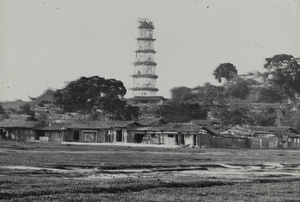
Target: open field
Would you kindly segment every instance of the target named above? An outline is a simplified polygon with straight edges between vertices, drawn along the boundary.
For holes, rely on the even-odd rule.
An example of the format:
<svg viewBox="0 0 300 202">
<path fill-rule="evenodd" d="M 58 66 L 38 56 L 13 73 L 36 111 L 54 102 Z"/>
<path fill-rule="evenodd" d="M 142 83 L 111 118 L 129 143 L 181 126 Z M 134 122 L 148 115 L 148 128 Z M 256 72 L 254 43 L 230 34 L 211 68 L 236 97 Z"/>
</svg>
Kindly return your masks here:
<svg viewBox="0 0 300 202">
<path fill-rule="evenodd" d="M 300 150 L 247 150 L 213 149 L 162 148 L 104 145 L 79 145 L 36 143 L 27 143 L 0 141 L 0 200 L 5 201 L 146 201 L 300 201 Z"/>
</svg>

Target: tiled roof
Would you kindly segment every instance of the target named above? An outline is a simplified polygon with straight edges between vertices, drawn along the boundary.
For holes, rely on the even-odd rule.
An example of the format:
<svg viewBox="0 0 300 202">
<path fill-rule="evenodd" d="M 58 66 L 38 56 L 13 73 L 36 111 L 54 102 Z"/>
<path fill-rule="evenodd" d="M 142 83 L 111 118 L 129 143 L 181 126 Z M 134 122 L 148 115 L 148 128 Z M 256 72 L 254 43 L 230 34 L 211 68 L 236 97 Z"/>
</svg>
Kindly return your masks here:
<svg viewBox="0 0 300 202">
<path fill-rule="evenodd" d="M 38 130 L 49 131 L 65 130 L 68 128 L 69 124 L 70 123 L 57 123 L 53 122 L 55 123 L 49 123 L 39 127 L 34 128 Z"/>
<path fill-rule="evenodd" d="M 281 127 L 273 126 L 256 126 L 248 127 L 236 126 L 235 128 L 239 130 L 241 130 L 251 132 L 270 132 L 279 134 L 280 133 L 284 133 L 288 132 L 292 133 L 299 134 L 296 130 L 289 126 L 279 126 Z"/>
<path fill-rule="evenodd" d="M 221 127 L 206 126 L 204 127 L 203 128 L 212 133 L 215 135 L 219 135 L 220 133 L 228 131 L 230 128 L 225 126 Z"/>
<path fill-rule="evenodd" d="M 206 120 L 194 119 L 190 121 L 192 122 L 191 123 L 195 124 L 199 126 L 205 126 L 215 124 L 220 124 L 220 121 L 216 120 Z"/>
<path fill-rule="evenodd" d="M 137 123 L 141 125 L 150 126 L 158 126 L 163 124 L 167 124 L 166 123 L 162 118 L 143 118 L 145 119 L 136 120 Z"/>
<path fill-rule="evenodd" d="M 71 125 L 68 125 L 68 128 L 76 129 L 74 128 L 81 129 L 108 129 L 114 127 L 125 127 L 129 126 L 129 125 L 134 123 L 133 121 L 129 122 L 125 121 L 104 121 L 106 122 L 100 121 L 74 121 L 69 124 Z"/>
<path fill-rule="evenodd" d="M 42 122 L 40 121 L 29 121 L 22 119 L 4 119 L 0 120 L 0 127 L 7 128 L 33 128 L 40 124 Z"/>
<path fill-rule="evenodd" d="M 147 21 L 144 21 L 140 23 L 142 24 L 138 27 L 141 28 L 147 28 L 154 29 L 154 27 L 152 23 L 148 23 Z"/>
<path fill-rule="evenodd" d="M 158 126 L 151 126 L 146 128 L 147 130 L 152 131 L 164 131 L 181 132 L 198 132 L 200 128 L 194 124 L 175 123 L 174 123 L 169 123 L 164 125 Z"/>
</svg>

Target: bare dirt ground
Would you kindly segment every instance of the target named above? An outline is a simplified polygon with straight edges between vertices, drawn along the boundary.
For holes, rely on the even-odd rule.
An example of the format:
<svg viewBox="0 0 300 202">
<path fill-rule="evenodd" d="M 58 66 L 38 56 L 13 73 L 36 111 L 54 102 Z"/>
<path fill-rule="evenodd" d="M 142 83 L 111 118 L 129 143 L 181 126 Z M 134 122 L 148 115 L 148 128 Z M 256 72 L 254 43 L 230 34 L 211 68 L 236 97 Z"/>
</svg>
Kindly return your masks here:
<svg viewBox="0 0 300 202">
<path fill-rule="evenodd" d="M 36 143 L 23 143 L 0 141 L 0 200 L 5 201 L 300 201 L 300 150 L 244 150 L 222 149 L 196 149 L 152 147 L 135 147 L 135 145 L 83 145 Z"/>
</svg>

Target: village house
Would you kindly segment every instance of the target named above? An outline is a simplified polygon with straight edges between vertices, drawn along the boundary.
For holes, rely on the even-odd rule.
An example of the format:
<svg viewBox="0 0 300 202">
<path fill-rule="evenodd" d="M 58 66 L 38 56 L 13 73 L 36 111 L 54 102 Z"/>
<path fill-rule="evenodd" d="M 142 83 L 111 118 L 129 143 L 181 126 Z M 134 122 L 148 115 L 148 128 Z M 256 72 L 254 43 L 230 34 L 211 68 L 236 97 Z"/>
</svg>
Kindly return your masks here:
<svg viewBox="0 0 300 202">
<path fill-rule="evenodd" d="M 127 142 L 127 132 L 128 128 L 132 126 L 130 125 L 138 124 L 133 121 L 77 121 L 73 121 L 68 127 L 68 135 L 65 139 L 65 141 L 91 142 L 96 142 L 100 143 L 109 142 L 113 143 L 114 142 Z"/>
<path fill-rule="evenodd" d="M 246 148 L 247 146 L 247 138 L 240 136 L 235 135 L 231 128 L 230 127 L 220 126 L 216 127 L 212 126 L 206 126 L 203 128 L 207 131 L 206 140 L 207 138 L 206 144 L 208 144 L 204 146 L 208 147 L 215 148 Z"/>
<path fill-rule="evenodd" d="M 27 117 L 21 118 L 2 118 L 0 121 L 0 131 L 1 139 L 5 140 L 51 142 L 55 143 L 68 142 L 105 143 L 116 143 L 114 142 L 166 145 L 189 147 L 212 148 L 250 148 L 257 149 L 280 148 L 290 148 L 288 149 L 300 148 L 300 134 L 291 127 L 246 127 L 242 126 L 226 127 L 221 127 L 217 121 L 194 120 L 189 123 L 166 123 L 162 118 L 150 118 L 133 121 L 106 121 L 84 120 L 50 120 L 39 121 L 33 120 Z"/>
<path fill-rule="evenodd" d="M 251 148 L 300 148 L 300 135 L 297 131 L 292 128 L 288 126 L 284 126 L 278 127 L 272 126 L 266 127 L 262 126 L 256 127 L 248 127 L 236 126 L 232 128 L 232 130 L 236 136 L 247 137 L 248 143 L 248 147 Z"/>
<path fill-rule="evenodd" d="M 195 146 L 199 145 L 199 139 L 197 135 L 199 130 L 197 126 L 193 124 L 169 124 L 161 119 L 147 119 L 136 121 L 104 121 L 70 120 L 49 120 L 47 121 L 14 120 L 9 118 L 0 120 L 0 127 L 3 134 L 1 135 L 2 139 L 9 139 L 19 141 L 30 141 L 53 142 L 96 142 L 100 143 L 109 142 L 119 142 L 155 144 L 178 145 L 188 145 Z"/>
<path fill-rule="evenodd" d="M 30 120 L 30 118 L 26 116 L 23 116 L 25 117 L 14 119 L 8 118 L 4 118 L 0 120 L 0 129 L 1 139 L 6 139 L 11 140 L 22 141 L 26 142 L 27 141 L 35 141 L 37 138 L 37 134 L 35 129 L 33 129 L 42 123 L 39 121 Z"/>
<path fill-rule="evenodd" d="M 152 144 L 175 145 L 182 145 L 197 146 L 198 139 L 197 135 L 199 130 L 197 126 L 192 124 L 174 123 L 170 123 L 157 126 L 150 126 L 138 127 L 130 129 L 128 134 L 129 138 L 129 142 L 140 143 Z"/>
</svg>

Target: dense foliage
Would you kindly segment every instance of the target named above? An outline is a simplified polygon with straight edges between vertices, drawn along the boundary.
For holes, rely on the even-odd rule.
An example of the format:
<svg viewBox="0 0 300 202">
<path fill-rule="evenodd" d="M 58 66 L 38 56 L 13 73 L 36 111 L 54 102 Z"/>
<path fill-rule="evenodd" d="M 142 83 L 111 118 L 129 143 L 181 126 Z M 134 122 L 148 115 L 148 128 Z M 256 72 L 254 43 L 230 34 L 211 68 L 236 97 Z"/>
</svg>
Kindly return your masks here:
<svg viewBox="0 0 300 202">
<path fill-rule="evenodd" d="M 226 108 L 226 109 L 222 111 L 219 117 L 223 125 L 243 125 L 248 123 L 249 121 L 248 112 L 250 111 L 246 108 L 236 108 L 232 109 L 230 108 Z"/>
<path fill-rule="evenodd" d="M 251 110 L 251 107 L 227 107 L 220 111 L 215 110 L 211 113 L 220 119 L 223 125 L 239 125 L 260 126 L 274 126 L 277 117 L 276 110 L 273 108 L 268 107 L 263 109 L 257 110 Z"/>
<path fill-rule="evenodd" d="M 205 83 L 204 86 L 199 86 L 194 89 L 194 93 L 197 101 L 200 101 L 206 103 L 212 103 L 215 101 L 220 101 L 224 99 L 224 95 L 225 89 L 223 86 L 216 86 L 209 83 Z"/>
<path fill-rule="evenodd" d="M 192 98 L 191 89 L 187 87 L 183 86 L 179 87 L 175 87 L 170 90 L 171 95 L 171 99 L 175 101 L 183 102 L 188 100 Z"/>
<path fill-rule="evenodd" d="M 0 106 L 0 114 L 5 114 L 5 112 L 1 104 Z"/>
<path fill-rule="evenodd" d="M 268 70 L 269 72 L 269 83 L 278 89 L 279 92 L 290 97 L 294 97 L 295 92 L 296 93 L 300 93 L 300 66 L 297 60 L 297 58 L 295 58 L 291 55 L 282 54 L 276 55 L 271 58 L 266 58 L 266 64 L 265 62 L 264 68 Z"/>
<path fill-rule="evenodd" d="M 211 103 L 214 101 L 219 101 L 223 99 L 224 97 L 224 90 L 225 90 L 223 86 L 215 86 L 209 83 L 205 83 L 204 86 L 199 86 L 192 89 L 187 87 L 175 87 L 171 89 L 171 96 L 172 94 L 171 100 L 178 102 L 198 102 Z"/>
<path fill-rule="evenodd" d="M 274 126 L 276 123 L 277 113 L 276 109 L 268 107 L 263 110 L 262 110 L 258 113 L 252 113 L 250 114 L 252 121 L 251 125 L 256 126 Z"/>
<path fill-rule="evenodd" d="M 233 78 L 237 75 L 238 72 L 236 68 L 233 64 L 229 63 L 222 63 L 214 70 L 213 74 L 218 81 L 218 82 L 222 82 L 222 78 L 226 79 L 227 81 Z"/>
<path fill-rule="evenodd" d="M 191 120 L 192 119 L 206 119 L 207 115 L 207 110 L 202 108 L 199 104 L 194 104 L 182 103 L 171 101 L 166 104 L 159 107 L 157 111 L 157 115 L 161 116 L 165 121 L 170 122 L 178 123 L 181 122 L 187 122 Z"/>
<path fill-rule="evenodd" d="M 249 95 L 250 89 L 249 89 L 247 81 L 245 81 L 241 79 L 238 80 L 229 85 L 228 86 L 226 90 L 226 94 L 230 97 L 242 99 L 244 99 Z"/>
<path fill-rule="evenodd" d="M 266 87 L 268 88 L 264 88 L 260 89 L 259 93 L 258 102 L 271 103 L 281 103 L 284 98 L 284 97 L 276 88 L 272 87 Z"/>
<path fill-rule="evenodd" d="M 28 115 L 33 116 L 35 115 L 34 111 L 32 110 L 30 104 L 23 104 L 25 105 L 21 105 L 20 108 L 19 113 Z"/>
<path fill-rule="evenodd" d="M 135 107 L 131 107 L 126 105 L 126 101 L 122 99 L 126 93 L 126 89 L 121 81 L 118 81 L 114 79 L 107 79 L 96 76 L 91 77 L 82 77 L 78 80 L 72 81 L 69 83 L 62 89 L 56 91 L 54 96 L 55 98 L 55 103 L 61 107 L 64 112 L 94 113 L 99 113 L 104 115 L 114 120 L 127 120 L 133 118 L 137 118 L 139 109 Z"/>
</svg>

